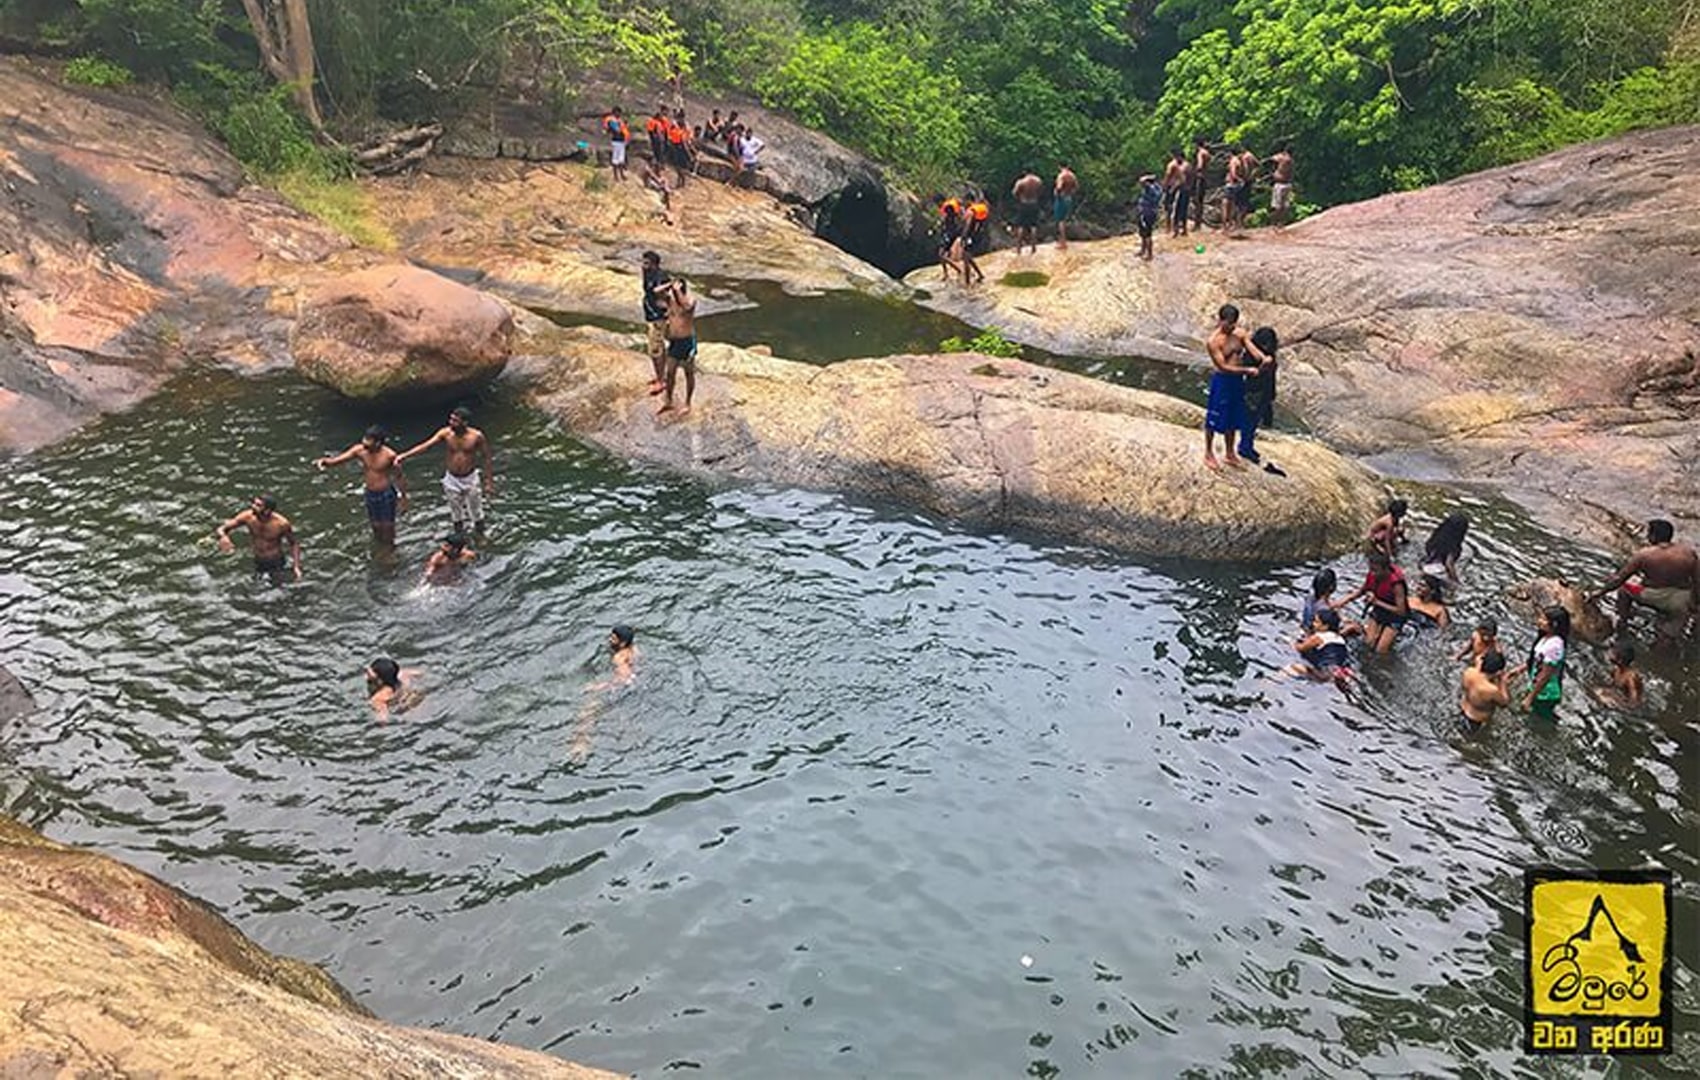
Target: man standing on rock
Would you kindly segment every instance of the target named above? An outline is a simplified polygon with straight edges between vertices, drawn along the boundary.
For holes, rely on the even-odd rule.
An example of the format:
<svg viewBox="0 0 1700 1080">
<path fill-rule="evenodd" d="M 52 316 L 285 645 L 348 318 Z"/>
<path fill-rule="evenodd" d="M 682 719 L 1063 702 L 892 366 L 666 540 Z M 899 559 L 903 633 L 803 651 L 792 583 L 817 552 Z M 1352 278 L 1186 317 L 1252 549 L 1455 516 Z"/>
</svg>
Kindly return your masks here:
<svg viewBox="0 0 1700 1080">
<path fill-rule="evenodd" d="M 1066 225 L 1073 213 L 1078 196 L 1079 184 L 1077 177 L 1067 165 L 1062 165 L 1054 182 L 1053 197 L 1053 216 L 1056 224 L 1059 250 L 1066 250 L 1067 246 Z"/>
<path fill-rule="evenodd" d="M 1177 147 L 1171 151 L 1170 157 L 1164 168 L 1161 181 L 1163 196 L 1163 210 L 1171 236 L 1179 235 L 1176 231 L 1176 211 L 1179 198 L 1184 188 L 1185 166 L 1185 157 L 1181 149 Z"/>
<path fill-rule="evenodd" d="M 1225 460 L 1229 466 L 1244 467 L 1234 445 L 1234 439 L 1245 423 L 1244 379 L 1248 376 L 1258 374 L 1259 367 L 1244 364 L 1244 355 L 1249 352 L 1260 364 L 1272 362 L 1238 325 L 1239 311 L 1233 304 L 1225 304 L 1219 309 L 1217 326 L 1208 340 L 1207 346 L 1214 370 L 1209 384 L 1204 428 L 1205 442 L 1204 463 L 1211 471 L 1222 468 L 1213 451 L 1214 436 L 1219 433 L 1224 436 Z"/>
<path fill-rule="evenodd" d="M 694 395 L 697 343 L 694 326 L 696 301 L 688 292 L 688 286 L 683 277 L 672 281 L 669 286 L 666 322 L 667 350 L 663 404 L 657 412 L 657 416 L 674 411 L 674 390 L 679 369 L 684 369 L 686 381 L 685 403 L 678 415 L 689 413 Z"/>
<path fill-rule="evenodd" d="M 1015 222 L 1017 230 L 1016 255 L 1020 254 L 1023 246 L 1027 246 L 1035 254 L 1040 209 L 1039 202 L 1042 192 L 1042 180 L 1030 169 L 1012 186 L 1012 194 L 1016 202 Z"/>
<path fill-rule="evenodd" d="M 1294 199 L 1293 177 L 1294 165 L 1289 146 L 1283 143 L 1270 160 L 1272 167 L 1272 190 L 1270 206 L 1271 218 L 1276 227 L 1283 227 L 1291 221 Z"/>
<path fill-rule="evenodd" d="M 660 394 L 664 388 L 666 364 L 666 334 L 667 302 L 670 291 L 668 275 L 661 269 L 660 255 L 652 250 L 642 254 L 642 284 L 643 288 L 642 311 L 647 333 L 647 347 L 653 370 L 653 376 L 648 391 L 651 396 Z"/>
<path fill-rule="evenodd" d="M 363 471 L 365 504 L 374 537 L 382 547 L 393 548 L 395 544 L 397 514 L 407 509 L 408 501 L 404 475 L 398 463 L 398 454 L 387 445 L 387 431 L 381 426 L 368 427 L 361 441 L 336 456 L 322 456 L 315 461 L 315 467 L 320 471 L 355 460 L 360 461 Z"/>
<path fill-rule="evenodd" d="M 604 119 L 604 129 L 610 139 L 612 175 L 614 180 L 622 182 L 626 177 L 627 148 L 630 136 L 629 127 L 623 117 L 621 106 L 615 105 Z"/>
<path fill-rule="evenodd" d="M 482 432 L 470 426 L 471 411 L 464 407 L 456 407 L 449 415 L 447 424 L 428 439 L 398 456 L 397 466 L 440 443 L 446 450 L 446 469 L 442 482 L 455 532 L 465 534 L 483 534 L 483 498 L 493 495 L 493 473 L 490 443 Z"/>
<path fill-rule="evenodd" d="M 1249 181 L 1242 172 L 1242 159 L 1239 147 L 1233 147 L 1229 153 L 1226 176 L 1221 195 L 1221 230 L 1226 234 L 1232 234 L 1237 230 L 1242 193 Z"/>
<path fill-rule="evenodd" d="M 1191 173 L 1191 187 L 1192 223 L 1194 231 L 1202 231 L 1208 182 L 1208 171 L 1211 155 L 1206 137 L 1198 136 L 1195 140 L 1195 150 Z"/>
<path fill-rule="evenodd" d="M 1150 262 L 1154 256 L 1153 239 L 1159 216 L 1163 197 L 1163 191 L 1154 174 L 1146 173 L 1139 178 L 1141 190 L 1137 200 L 1137 225 L 1141 243 L 1140 258 Z"/>
<path fill-rule="evenodd" d="M 282 585 L 286 567 L 284 548 L 286 544 L 290 547 L 294 581 L 302 581 L 301 548 L 289 520 L 278 511 L 275 497 L 263 494 L 254 497 L 248 507 L 220 525 L 215 534 L 220 550 L 226 553 L 234 553 L 235 547 L 229 533 L 242 527 L 249 532 L 256 574 L 267 577 L 273 585 Z"/>
<path fill-rule="evenodd" d="M 1652 609 L 1660 616 L 1655 628 L 1657 639 L 1673 643 L 1686 634 L 1691 617 L 1700 607 L 1700 557 L 1691 545 L 1674 542 L 1674 527 L 1668 520 L 1656 519 L 1648 522 L 1646 535 L 1649 545 L 1638 550 L 1615 576 L 1598 591 L 1586 597 L 1591 605 L 1616 588 L 1616 611 L 1619 633 L 1625 629 L 1636 604 Z M 1637 584 L 1629 581 L 1638 574 L 1641 581 Z"/>
</svg>

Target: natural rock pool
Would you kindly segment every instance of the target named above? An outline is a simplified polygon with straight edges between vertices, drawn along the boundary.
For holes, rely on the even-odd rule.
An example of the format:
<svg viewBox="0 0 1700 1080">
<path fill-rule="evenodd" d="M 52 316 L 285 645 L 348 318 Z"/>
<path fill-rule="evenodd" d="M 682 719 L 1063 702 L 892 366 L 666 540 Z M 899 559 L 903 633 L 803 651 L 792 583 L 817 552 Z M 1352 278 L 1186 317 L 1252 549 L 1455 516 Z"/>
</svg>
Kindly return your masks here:
<svg viewBox="0 0 1700 1080">
<path fill-rule="evenodd" d="M 34 456 L 6 461 L 0 480 L 0 659 L 33 689 L 41 711 L 0 731 L 0 805 L 64 841 L 97 845 L 218 905 L 263 946 L 321 962 L 385 1018 L 503 1040 L 650 1077 L 693 1066 L 710 1076 L 1040 1076 L 1489 1075 L 1521 1072 L 1522 867 L 1660 863 L 1677 874 L 1676 926 L 1700 926 L 1699 665 L 1650 661 L 1653 703 L 1639 716 L 1605 711 L 1584 692 L 1604 663 L 1583 649 L 1556 732 L 1531 729 L 1513 712 L 1474 744 L 1454 735 L 1456 632 L 1420 632 L 1364 674 L 1361 699 L 1266 677 L 1285 662 L 1309 565 L 1238 569 L 1140 561 L 988 534 L 829 495 L 711 486 L 625 465 L 568 440 L 497 392 L 479 411 L 499 455 L 492 535 L 470 584 L 420 590 L 419 566 L 447 521 L 433 461 L 414 469 L 399 566 L 372 562 L 354 472 L 315 474 L 311 457 L 347 445 L 371 419 L 296 380 L 193 373 L 139 409 Z M 1514 651 L 1528 647 L 1528 625 L 1500 601 L 1504 586 L 1536 574 L 1602 575 L 1609 566 L 1493 499 L 1430 494 L 1416 535 L 1458 501 L 1476 518 L 1459 615 L 1499 614 Z M 306 543 L 306 585 L 268 591 L 206 537 L 259 489 L 275 491 Z M 1700 1070 L 1700 944 L 1677 930 L 1677 1055 L 1619 1063 L 1625 1075 L 1679 1076 Z M 364 703 L 361 665 L 383 652 L 425 671 L 423 705 L 379 726 Z M 588 695 L 609 623 L 633 623 L 642 653 L 636 684 L 614 695 Z M 430 433 L 435 414 L 384 417 L 406 442 Z M 1581 1059 L 1540 1071 L 1582 1075 Z"/>
</svg>

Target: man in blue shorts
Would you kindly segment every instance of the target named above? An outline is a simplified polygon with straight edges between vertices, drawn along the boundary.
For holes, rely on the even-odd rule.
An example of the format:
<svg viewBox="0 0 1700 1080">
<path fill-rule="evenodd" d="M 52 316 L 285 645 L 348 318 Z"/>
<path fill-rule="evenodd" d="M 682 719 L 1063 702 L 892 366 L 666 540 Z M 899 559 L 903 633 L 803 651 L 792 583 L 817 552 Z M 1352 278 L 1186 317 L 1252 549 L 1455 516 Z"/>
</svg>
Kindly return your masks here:
<svg viewBox="0 0 1700 1080">
<path fill-rule="evenodd" d="M 404 475 L 395 451 L 387 446 L 387 432 L 382 426 L 368 427 L 363 439 L 340 454 L 318 458 L 314 464 L 320 471 L 356 460 L 360 461 L 363 471 L 365 504 L 374 537 L 383 547 L 394 547 L 398 512 L 408 509 Z"/>
</svg>

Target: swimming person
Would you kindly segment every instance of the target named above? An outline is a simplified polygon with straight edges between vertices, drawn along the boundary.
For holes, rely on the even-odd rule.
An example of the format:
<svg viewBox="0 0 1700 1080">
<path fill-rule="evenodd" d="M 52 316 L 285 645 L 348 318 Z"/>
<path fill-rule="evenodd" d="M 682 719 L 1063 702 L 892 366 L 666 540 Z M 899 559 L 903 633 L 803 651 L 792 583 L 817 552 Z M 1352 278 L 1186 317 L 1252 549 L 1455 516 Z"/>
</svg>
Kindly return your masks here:
<svg viewBox="0 0 1700 1080">
<path fill-rule="evenodd" d="M 1256 432 L 1260 426 L 1273 426 L 1273 404 L 1276 393 L 1277 354 L 1279 343 L 1277 332 L 1272 327 L 1264 326 L 1253 332 L 1250 340 L 1269 359 L 1258 368 L 1256 374 L 1247 377 L 1245 381 L 1245 404 L 1244 425 L 1241 430 L 1238 453 L 1243 458 L 1255 464 L 1262 464 L 1262 458 L 1255 448 Z M 1271 463 L 1265 470 L 1280 475 L 1285 475 Z"/>
<path fill-rule="evenodd" d="M 1258 373 L 1259 368 L 1244 364 L 1243 356 L 1249 351 L 1261 364 L 1269 359 L 1238 325 L 1239 311 L 1233 304 L 1224 304 L 1218 311 L 1218 324 L 1208 340 L 1207 345 L 1214 370 L 1209 384 L 1204 428 L 1205 442 L 1204 464 L 1213 471 L 1221 468 L 1213 449 L 1216 434 L 1223 434 L 1226 463 L 1232 467 L 1243 467 L 1234 447 L 1234 437 L 1244 426 L 1244 378 Z"/>
<path fill-rule="evenodd" d="M 1486 655 L 1501 653 L 1498 637 L 1498 628 L 1497 621 L 1490 617 L 1478 622 L 1467 642 L 1454 656 L 1455 660 L 1468 660 L 1471 666 L 1477 666 Z"/>
<path fill-rule="evenodd" d="M 1644 700 L 1644 685 L 1641 673 L 1635 666 L 1637 650 L 1633 640 L 1621 636 L 1610 646 L 1607 657 L 1612 669 L 1608 685 L 1597 689 L 1596 696 L 1605 704 L 1618 708 L 1638 708 Z"/>
<path fill-rule="evenodd" d="M 405 478 L 395 451 L 387 445 L 387 432 L 383 427 L 375 425 L 367 429 L 361 441 L 336 456 L 322 456 L 313 463 L 319 471 L 359 459 L 363 470 L 365 508 L 374 537 L 383 546 L 394 547 L 397 515 L 408 508 Z"/>
<path fill-rule="evenodd" d="M 438 549 L 428 557 L 424 570 L 422 584 L 448 585 L 457 583 L 461 578 L 465 567 L 477 559 L 477 553 L 469 547 L 467 537 L 456 531 L 444 537 Z"/>
<path fill-rule="evenodd" d="M 277 510 L 277 501 L 272 495 L 260 494 L 252 499 L 249 507 L 218 526 L 215 534 L 220 550 L 232 554 L 236 548 L 228 533 L 239 528 L 246 529 L 249 535 L 256 574 L 267 577 L 274 586 L 282 584 L 286 566 L 284 548 L 288 545 L 293 566 L 293 580 L 302 581 L 301 548 L 290 521 Z"/>
<path fill-rule="evenodd" d="M 1304 660 L 1289 667 L 1287 672 L 1321 682 L 1343 683 L 1351 677 L 1349 652 L 1342 631 L 1342 624 L 1339 612 L 1326 608 L 1316 611 L 1308 636 L 1296 642 L 1294 647 Z"/>
<path fill-rule="evenodd" d="M 1423 574 L 1441 580 L 1443 585 L 1458 585 L 1457 563 L 1462 554 L 1470 522 L 1468 515 L 1461 513 L 1453 513 L 1444 518 L 1435 528 L 1426 543 L 1420 569 Z"/>
<path fill-rule="evenodd" d="M 1397 546 L 1405 541 L 1403 520 L 1408 512 L 1408 504 L 1404 499 L 1396 498 L 1389 501 L 1383 514 L 1372 522 L 1365 536 L 1366 546 L 1370 552 L 1381 552 L 1390 560 L 1394 559 Z"/>
<path fill-rule="evenodd" d="M 417 704 L 423 695 L 413 684 L 419 672 L 414 669 L 403 670 L 395 660 L 384 656 L 371 661 L 365 671 L 370 706 L 380 721 L 388 720 L 392 710 L 403 711 Z"/>
<path fill-rule="evenodd" d="M 457 407 L 450 412 L 447 423 L 428 439 L 398 456 L 398 465 L 440 443 L 445 444 L 446 456 L 442 486 L 448 503 L 455 532 L 478 534 L 483 532 L 483 498 L 493 494 L 493 473 L 490 444 L 483 432 L 470 426 L 471 411 L 464 407 Z"/>
<path fill-rule="evenodd" d="M 1424 573 L 1420 577 L 1415 595 L 1409 598 L 1408 602 L 1411 613 L 1426 619 L 1442 630 L 1448 629 L 1450 622 L 1450 614 L 1444 598 L 1444 584 L 1442 580 L 1430 574 Z"/>
<path fill-rule="evenodd" d="M 1522 703 L 1524 709 L 1543 720 L 1556 720 L 1556 710 L 1562 699 L 1562 685 L 1571 626 L 1569 612 L 1561 606 L 1554 605 L 1543 610 L 1537 617 L 1538 636 L 1520 672 L 1526 676 L 1526 689 Z"/>
<path fill-rule="evenodd" d="M 696 380 L 695 367 L 697 348 L 695 329 L 696 299 L 688 293 L 688 285 L 684 278 L 675 278 L 670 284 L 666 323 L 667 353 L 664 379 L 663 402 L 656 415 L 664 414 L 674 410 L 674 393 L 678 372 L 682 369 L 685 373 L 685 402 L 680 414 L 688 413 L 691 407 Z"/>
<path fill-rule="evenodd" d="M 1494 652 L 1483 655 L 1479 665 L 1466 666 L 1461 676 L 1461 727 L 1465 734 L 1476 734 L 1484 729 L 1499 707 L 1509 705 L 1509 694 L 1507 684 L 1509 674 L 1503 653 Z"/>
<path fill-rule="evenodd" d="M 634 629 L 624 624 L 617 624 L 611 628 L 608 639 L 613 674 L 607 679 L 589 683 L 584 688 L 584 693 L 589 694 L 618 689 L 634 682 L 637 654 Z M 599 700 L 587 701 L 580 710 L 569 749 L 569 758 L 576 763 L 582 763 L 590 752 L 590 739 L 603 703 Z"/>
<path fill-rule="evenodd" d="M 1410 616 L 1408 588 L 1402 572 L 1385 554 L 1377 552 L 1369 555 L 1369 570 L 1363 585 L 1344 598 L 1330 605 L 1337 610 L 1362 597 L 1367 597 L 1369 602 L 1365 623 L 1366 646 L 1381 654 L 1389 653 L 1399 632 Z"/>
<path fill-rule="evenodd" d="M 1700 606 L 1700 557 L 1691 545 L 1674 542 L 1674 526 L 1668 520 L 1656 519 L 1647 523 L 1647 545 L 1636 551 L 1618 573 L 1599 590 L 1586 598 L 1591 605 L 1616 588 L 1616 614 L 1619 633 L 1626 631 L 1635 605 L 1647 606 L 1661 616 L 1655 624 L 1656 641 L 1674 642 L 1685 634 L 1691 617 Z M 1639 584 L 1629 581 L 1638 574 Z"/>
</svg>

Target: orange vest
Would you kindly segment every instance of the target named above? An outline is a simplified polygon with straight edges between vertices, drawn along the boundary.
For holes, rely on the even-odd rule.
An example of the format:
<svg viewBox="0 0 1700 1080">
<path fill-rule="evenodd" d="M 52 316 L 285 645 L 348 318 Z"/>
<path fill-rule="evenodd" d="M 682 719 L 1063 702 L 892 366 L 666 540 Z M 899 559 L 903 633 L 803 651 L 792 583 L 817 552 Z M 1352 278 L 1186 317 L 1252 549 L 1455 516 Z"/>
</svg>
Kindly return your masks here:
<svg viewBox="0 0 1700 1080">
<path fill-rule="evenodd" d="M 668 120 L 666 130 L 668 142 L 675 144 L 684 144 L 689 129 L 680 124 Z"/>
<path fill-rule="evenodd" d="M 989 205 L 983 201 L 976 201 L 969 206 L 968 211 L 969 215 L 977 222 L 982 222 L 988 219 L 989 215 Z"/>
<path fill-rule="evenodd" d="M 604 131 L 608 133 L 613 141 L 625 142 L 629 140 L 629 128 L 624 120 L 611 114 L 604 116 L 603 123 Z"/>
<path fill-rule="evenodd" d="M 940 210 L 941 216 L 948 217 L 961 214 L 961 202 L 955 198 L 951 198 L 943 201 L 940 205 Z"/>
<path fill-rule="evenodd" d="M 657 116 L 652 116 L 646 123 L 645 129 L 647 134 L 654 136 L 664 134 L 668 126 L 668 122 L 664 118 Z"/>
</svg>

